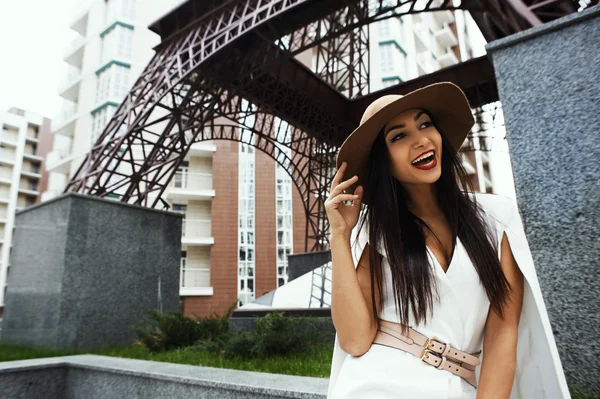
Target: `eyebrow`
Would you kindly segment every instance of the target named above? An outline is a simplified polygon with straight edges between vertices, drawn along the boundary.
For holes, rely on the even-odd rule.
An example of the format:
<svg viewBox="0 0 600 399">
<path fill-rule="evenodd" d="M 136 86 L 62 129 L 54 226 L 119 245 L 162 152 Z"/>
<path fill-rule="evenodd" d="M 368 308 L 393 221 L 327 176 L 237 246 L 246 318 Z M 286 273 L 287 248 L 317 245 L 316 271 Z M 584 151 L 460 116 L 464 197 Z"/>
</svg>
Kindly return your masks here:
<svg viewBox="0 0 600 399">
<path fill-rule="evenodd" d="M 406 126 L 403 124 L 399 124 L 390 127 L 385 134 L 384 137 L 387 138 L 387 135 L 393 130 L 401 128 L 403 128 Z M 426 112 L 424 111 L 419 111 L 414 118 L 415 121 L 419 119 L 421 115 L 426 114 Z"/>
</svg>

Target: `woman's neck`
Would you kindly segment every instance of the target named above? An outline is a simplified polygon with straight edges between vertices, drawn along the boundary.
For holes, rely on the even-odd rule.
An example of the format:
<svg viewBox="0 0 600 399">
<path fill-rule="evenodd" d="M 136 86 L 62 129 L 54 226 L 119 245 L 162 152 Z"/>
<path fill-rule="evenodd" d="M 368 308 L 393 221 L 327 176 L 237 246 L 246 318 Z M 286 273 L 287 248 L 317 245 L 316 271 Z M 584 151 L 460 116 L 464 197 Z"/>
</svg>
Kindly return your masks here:
<svg viewBox="0 0 600 399">
<path fill-rule="evenodd" d="M 414 214 L 422 218 L 436 217 L 442 213 L 437 196 L 436 188 L 434 184 L 417 184 L 404 186 L 406 194 L 406 204 L 408 209 Z"/>
</svg>

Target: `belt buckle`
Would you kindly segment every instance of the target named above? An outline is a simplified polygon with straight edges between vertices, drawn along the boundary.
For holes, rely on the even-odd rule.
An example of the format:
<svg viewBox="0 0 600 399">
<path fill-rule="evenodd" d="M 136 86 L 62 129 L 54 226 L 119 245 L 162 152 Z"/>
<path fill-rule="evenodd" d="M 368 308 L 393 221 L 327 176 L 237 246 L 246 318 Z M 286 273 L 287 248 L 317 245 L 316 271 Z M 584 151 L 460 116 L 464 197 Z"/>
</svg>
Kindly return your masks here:
<svg viewBox="0 0 600 399">
<path fill-rule="evenodd" d="M 420 358 L 422 361 L 426 363 L 425 361 L 425 357 L 430 353 L 434 353 L 429 349 L 425 348 L 421 353 Z"/>
<path fill-rule="evenodd" d="M 438 354 L 426 348 L 422 352 L 420 357 L 423 362 L 438 369 L 441 367 L 444 362 L 449 360 L 444 356 L 438 356 Z M 440 364 L 436 366 L 425 361 L 425 357 L 429 354 L 431 354 L 439 359 L 440 359 Z"/>
<path fill-rule="evenodd" d="M 420 356 L 421 360 L 425 363 L 430 364 L 425 361 L 425 357 L 429 354 L 433 354 L 441 360 L 440 365 L 442 364 L 444 359 L 446 359 L 446 357 L 441 355 L 440 353 L 434 351 L 429 348 L 430 344 L 434 341 L 440 344 L 446 344 L 438 340 L 437 337 L 433 336 L 427 338 Z"/>
<path fill-rule="evenodd" d="M 442 344 L 445 345 L 444 347 L 449 344 L 439 341 L 439 339 L 437 337 L 433 336 L 427 338 L 425 343 L 424 346 L 425 349 L 428 349 L 431 343 L 434 341 L 439 344 L 442 345 Z M 439 352 L 433 351 L 431 352 L 438 353 Z M 440 352 L 439 353 L 442 353 L 444 351 Z"/>
</svg>

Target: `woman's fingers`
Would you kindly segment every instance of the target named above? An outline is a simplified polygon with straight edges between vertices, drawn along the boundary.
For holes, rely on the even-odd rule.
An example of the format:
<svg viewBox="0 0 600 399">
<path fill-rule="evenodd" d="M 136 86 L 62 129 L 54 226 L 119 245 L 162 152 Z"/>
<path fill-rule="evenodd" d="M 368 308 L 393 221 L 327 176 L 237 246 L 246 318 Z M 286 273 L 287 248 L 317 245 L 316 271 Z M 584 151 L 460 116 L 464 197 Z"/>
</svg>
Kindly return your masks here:
<svg viewBox="0 0 600 399">
<path fill-rule="evenodd" d="M 359 197 L 359 195 L 353 194 L 341 194 L 334 197 L 330 200 L 329 201 L 330 203 L 337 204 L 343 201 L 350 200 L 357 200 Z"/>
<path fill-rule="evenodd" d="M 343 190 L 355 183 L 358 178 L 356 175 L 351 178 L 341 183 L 334 187 L 335 188 L 331 191 L 330 196 L 332 198 L 339 194 L 341 194 Z"/>
<path fill-rule="evenodd" d="M 331 187 L 330 188 L 330 192 L 334 192 L 333 191 L 338 184 L 341 179 L 346 168 L 347 163 L 343 162 L 340 167 L 337 171 L 332 181 Z"/>
</svg>

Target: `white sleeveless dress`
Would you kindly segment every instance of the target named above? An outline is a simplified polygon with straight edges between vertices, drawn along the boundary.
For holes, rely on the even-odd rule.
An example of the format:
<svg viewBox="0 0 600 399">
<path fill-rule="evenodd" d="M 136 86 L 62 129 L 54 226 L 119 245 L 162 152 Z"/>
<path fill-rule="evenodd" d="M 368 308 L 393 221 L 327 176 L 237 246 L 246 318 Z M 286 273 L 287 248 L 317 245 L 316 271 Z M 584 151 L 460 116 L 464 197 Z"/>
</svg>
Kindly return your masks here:
<svg viewBox="0 0 600 399">
<path fill-rule="evenodd" d="M 477 389 L 469 384 L 460 377 L 445 370 L 440 370 L 423 362 L 413 355 L 398 349 L 376 344 L 372 344 L 369 350 L 361 356 L 346 356 L 335 384 L 327 399 L 380 399 L 403 398 L 435 399 L 476 398 Z M 427 252 L 437 282 L 440 301 L 434 301 L 434 307 L 429 316 L 426 324 L 416 324 L 410 311 L 410 326 L 427 337 L 434 336 L 442 342 L 447 342 L 455 348 L 471 353 L 481 350 L 483 345 L 483 334 L 490 303 L 468 254 L 461 241 L 457 238 L 453 256 L 446 274 L 429 248 Z M 379 253 L 384 254 L 383 263 L 383 302 L 379 315 L 380 319 L 398 322 L 393 295 L 389 263 L 381 244 Z M 366 222 L 353 256 L 356 266 L 367 239 Z M 495 232 L 498 245 L 498 256 L 500 260 L 500 246 L 503 230 L 492 220 L 487 219 Z M 478 382 L 481 367 L 477 365 L 476 376 Z"/>
</svg>

